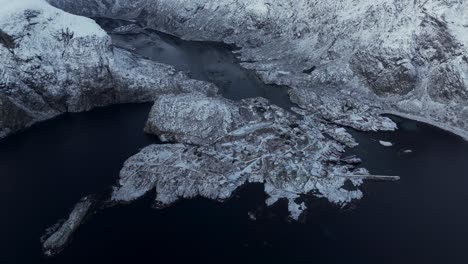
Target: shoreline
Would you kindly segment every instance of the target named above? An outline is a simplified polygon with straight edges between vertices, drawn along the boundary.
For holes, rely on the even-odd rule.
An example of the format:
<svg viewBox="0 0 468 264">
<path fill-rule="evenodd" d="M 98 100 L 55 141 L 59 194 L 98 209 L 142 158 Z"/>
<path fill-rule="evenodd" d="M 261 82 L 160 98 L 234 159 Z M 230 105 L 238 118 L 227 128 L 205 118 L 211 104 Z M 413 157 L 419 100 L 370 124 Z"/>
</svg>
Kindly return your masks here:
<svg viewBox="0 0 468 264">
<path fill-rule="evenodd" d="M 459 128 L 457 128 L 426 118 L 423 117 L 410 114 L 407 114 L 395 111 L 383 111 L 379 114 L 382 115 L 392 115 L 408 119 L 430 125 L 434 126 L 447 132 L 449 132 L 461 138 L 465 141 L 468 142 L 468 132 L 463 130 Z"/>
</svg>

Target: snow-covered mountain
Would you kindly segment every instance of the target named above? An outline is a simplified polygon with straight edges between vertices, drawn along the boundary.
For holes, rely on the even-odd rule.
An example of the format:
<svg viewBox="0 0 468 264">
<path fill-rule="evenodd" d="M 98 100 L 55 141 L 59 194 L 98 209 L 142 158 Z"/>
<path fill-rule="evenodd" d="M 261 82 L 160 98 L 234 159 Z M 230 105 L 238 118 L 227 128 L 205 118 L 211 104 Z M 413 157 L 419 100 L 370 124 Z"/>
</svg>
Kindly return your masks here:
<svg viewBox="0 0 468 264">
<path fill-rule="evenodd" d="M 138 0 L 134 1 L 112 0 L 48 0 L 54 5 L 73 13 L 88 16 L 103 16 L 134 19 L 147 26 L 171 33 L 187 39 L 224 41 L 242 47 L 241 53 L 244 66 L 255 70 L 268 83 L 286 84 L 295 87 L 313 89 L 322 93 L 337 93 L 335 88 L 356 94 L 352 97 L 364 97 L 379 101 L 385 110 L 427 121 L 463 134 L 468 130 L 467 118 L 468 112 L 468 2 L 463 0 L 378 0 L 374 1 L 354 0 L 327 1 L 321 0 L 256 0 L 220 1 L 198 0 Z"/>
<path fill-rule="evenodd" d="M 468 129 L 468 51 L 468 2 L 460 0 L 445 1 L 365 0 L 317 1 L 308 0 L 288 1 L 281 0 L 231 1 L 183 0 L 143 0 L 131 1 L 109 0 L 49 0 L 50 3 L 66 11 L 85 16 L 105 16 L 137 20 L 144 25 L 180 36 L 185 39 L 222 41 L 240 46 L 243 66 L 255 70 L 265 82 L 310 89 L 327 96 L 332 96 L 341 90 L 354 98 L 379 102 L 384 112 L 391 112 L 430 122 L 465 135 Z M 0 16 L 1 40 L 0 51 L 4 62 L 1 66 L 1 98 L 3 115 L 0 134 L 5 135 L 38 121 L 46 119 L 65 111 L 78 111 L 119 101 L 141 101 L 144 95 L 121 99 L 116 91 L 115 78 L 117 69 L 128 71 L 135 67 L 124 68 L 126 63 L 115 63 L 115 58 L 125 58 L 123 50 L 113 51 L 109 38 L 92 20 L 70 15 L 46 5 L 42 0 L 4 1 Z M 97 80 L 96 85 L 90 85 L 89 79 Z M 146 61 L 144 67 L 156 64 Z M 145 76 L 145 81 L 152 81 Z"/>
</svg>

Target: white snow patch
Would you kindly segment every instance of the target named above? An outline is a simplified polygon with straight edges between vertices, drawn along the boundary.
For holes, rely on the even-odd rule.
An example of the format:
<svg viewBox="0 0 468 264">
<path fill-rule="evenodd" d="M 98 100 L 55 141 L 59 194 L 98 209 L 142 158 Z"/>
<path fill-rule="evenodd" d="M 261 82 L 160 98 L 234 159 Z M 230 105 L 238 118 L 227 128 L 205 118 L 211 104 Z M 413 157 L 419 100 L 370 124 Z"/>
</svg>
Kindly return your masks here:
<svg viewBox="0 0 468 264">
<path fill-rule="evenodd" d="M 379 143 L 383 146 L 388 147 L 392 147 L 393 145 L 393 143 L 386 141 L 384 141 L 380 140 Z"/>
<path fill-rule="evenodd" d="M 246 10 L 253 14 L 257 16 L 266 16 L 268 13 L 268 6 L 264 3 L 260 1 L 255 1 L 255 2 L 247 6 Z"/>
<path fill-rule="evenodd" d="M 35 32 L 40 34 L 34 36 L 37 38 L 41 37 L 42 38 L 49 37 L 54 33 L 58 32 L 64 29 L 68 29 L 73 32 L 74 37 L 84 37 L 89 36 L 104 37 L 108 34 L 104 30 L 91 19 L 67 13 L 48 4 L 45 0 L 0 0 L 0 24 L 4 26 L 4 30 L 8 33 L 14 34 L 22 31 L 26 22 L 22 17 L 27 10 L 38 12 L 38 17 L 32 18 L 36 24 L 48 23 L 48 27 L 42 27 Z"/>
</svg>

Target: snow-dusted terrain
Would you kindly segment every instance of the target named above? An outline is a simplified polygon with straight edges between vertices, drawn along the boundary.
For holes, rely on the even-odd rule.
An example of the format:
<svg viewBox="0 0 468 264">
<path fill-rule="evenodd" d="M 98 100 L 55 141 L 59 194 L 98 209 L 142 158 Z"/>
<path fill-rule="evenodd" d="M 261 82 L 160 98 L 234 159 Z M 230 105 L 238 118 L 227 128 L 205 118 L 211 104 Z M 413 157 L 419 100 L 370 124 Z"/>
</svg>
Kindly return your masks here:
<svg viewBox="0 0 468 264">
<path fill-rule="evenodd" d="M 346 147 L 355 147 L 358 143 L 343 127 L 349 127 L 363 131 L 396 130 L 395 123 L 379 114 L 390 112 L 433 123 L 462 135 L 467 135 L 468 99 L 468 4 L 464 1 L 349 0 L 331 1 L 296 0 L 256 0 L 220 1 L 198 0 L 49 0 L 57 9 L 43 0 L 0 1 L 0 138 L 66 112 L 77 112 L 116 103 L 156 101 L 144 131 L 158 136 L 169 144 L 148 146 L 125 163 L 111 197 L 113 203 L 131 202 L 154 190 L 158 206 L 167 206 L 179 199 L 200 196 L 220 200 L 227 199 L 240 186 L 247 182 L 264 182 L 268 206 L 285 197 L 292 218 L 298 219 L 305 207 L 297 198 L 310 193 L 340 205 L 362 197 L 361 190 L 346 190 L 344 186 L 347 179 L 357 187 L 366 179 L 379 178 L 356 166 L 361 161 L 356 157 L 341 157 Z M 142 25 L 177 35 L 185 39 L 219 41 L 239 46 L 241 65 L 254 71 L 267 83 L 290 86 L 289 97 L 296 106 L 289 111 L 278 107 L 261 98 L 252 98 L 236 102 L 217 96 L 217 86 L 206 82 L 193 80 L 169 66 L 139 57 L 129 51 L 113 47 L 111 38 L 92 19 L 69 14 L 60 9 L 79 15 L 112 17 L 134 20 Z M 45 237 L 44 250 L 51 254 L 59 253 L 91 208 L 91 202 L 85 199 L 79 203 L 66 222 Z"/>
<path fill-rule="evenodd" d="M 242 47 L 241 53 L 244 66 L 255 70 L 268 83 L 285 84 L 293 87 L 320 90 L 340 89 L 354 94 L 353 99 L 367 98 L 378 101 L 385 111 L 428 122 L 450 130 L 467 138 L 468 98 L 468 15 L 468 2 L 461 0 L 440 1 L 436 0 L 378 0 L 374 1 L 360 0 L 321 1 L 313 0 L 258 0 L 220 1 L 198 0 L 145 0 L 129 1 L 107 0 L 49 0 L 53 4 L 71 12 L 87 16 L 104 16 L 134 19 L 146 26 L 168 32 L 187 39 L 224 41 Z"/>
<path fill-rule="evenodd" d="M 175 145 L 157 145 L 149 147 L 127 161 L 121 173 L 121 179 L 111 198 L 118 202 L 129 202 L 144 195 L 149 191 L 156 189 L 158 203 L 164 206 L 171 204 L 179 198 L 189 198 L 200 196 L 220 200 L 226 199 L 240 186 L 247 182 L 265 182 L 265 191 L 270 197 L 266 203 L 271 204 L 282 198 L 288 199 L 291 206 L 300 195 L 313 192 L 320 197 L 324 197 L 337 204 L 344 204 L 361 197 L 362 193 L 358 190 L 348 191 L 342 188 L 348 176 L 353 175 L 358 178 L 369 173 L 363 169 L 357 169 L 351 164 L 341 161 L 344 145 L 338 141 L 326 138 L 322 133 L 334 127 L 326 126 L 307 118 L 302 118 L 274 105 L 270 105 L 267 100 L 261 98 L 247 99 L 235 103 L 223 98 L 210 98 L 197 94 L 163 96 L 156 101 L 149 118 L 146 132 L 162 136 L 162 140 L 179 143 Z M 304 208 L 300 209 L 290 209 L 293 217 L 297 219 Z M 359 185 L 363 182 L 352 178 L 354 184 Z"/>
</svg>

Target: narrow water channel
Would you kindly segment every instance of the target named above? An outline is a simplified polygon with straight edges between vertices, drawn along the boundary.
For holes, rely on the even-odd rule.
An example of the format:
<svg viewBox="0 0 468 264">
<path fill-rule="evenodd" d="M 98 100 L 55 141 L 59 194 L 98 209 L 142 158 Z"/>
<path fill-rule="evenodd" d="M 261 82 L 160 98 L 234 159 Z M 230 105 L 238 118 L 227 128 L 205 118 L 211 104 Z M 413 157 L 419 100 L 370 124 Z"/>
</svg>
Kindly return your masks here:
<svg viewBox="0 0 468 264">
<path fill-rule="evenodd" d="M 0 219 L 0 263 L 13 264 L 62 263 L 217 263 L 393 263 L 468 263 L 468 211 L 464 208 L 468 200 L 468 143 L 454 135 L 431 126 L 392 116 L 401 129 L 391 133 L 371 133 L 353 132 L 361 146 L 348 152 L 363 157 L 364 165 L 376 174 L 401 175 L 401 181 L 394 183 L 366 183 L 363 189 L 364 198 L 346 209 L 332 206 L 324 200 L 312 198 L 308 202 L 309 211 L 304 223 L 288 222 L 284 203 L 268 209 L 264 205 L 264 195 L 261 185 L 248 185 L 241 189 L 234 198 L 223 204 L 203 199 L 180 201 L 170 208 L 162 210 L 150 210 L 151 196 L 131 205 L 112 208 L 99 213 L 82 226 L 70 246 L 58 257 L 50 259 L 42 258 L 39 238 L 47 227 L 66 215 L 80 197 L 92 193 L 100 193 L 114 183 L 124 161 L 143 147 L 159 141 L 142 132 L 151 104 L 119 105 L 79 114 L 67 114 L 0 141 L 0 207 L 3 213 Z M 229 66 L 235 58 L 228 50 L 210 52 L 210 46 L 205 43 L 193 43 L 201 49 L 187 47 L 193 44 L 175 39 L 174 43 L 162 38 L 160 45 L 170 45 L 152 58 L 162 61 L 168 49 L 175 49 L 174 54 L 192 54 L 185 67 L 197 76 L 193 67 L 202 69 L 204 75 L 211 68 L 228 71 L 198 78 L 212 80 L 213 76 L 220 76 L 216 82 L 226 81 L 227 93 L 234 93 L 231 98 L 249 96 L 245 94 L 236 95 L 237 75 L 228 72 L 241 69 L 237 64 Z M 257 96 L 265 92 L 266 87 L 253 85 L 245 91 Z M 187 59 L 184 55 L 166 55 L 176 64 Z M 384 147 L 379 144 L 379 139 L 395 143 L 393 147 Z M 208 59 L 198 68 L 195 62 L 204 56 Z M 255 210 L 259 218 L 253 222 L 248 215 Z M 142 41 L 139 50 L 147 49 Z M 136 39 L 132 45 L 140 43 L 141 39 Z M 143 52 L 148 56 L 154 49 Z"/>
<path fill-rule="evenodd" d="M 238 64 L 238 59 L 233 52 L 235 48 L 221 43 L 200 41 L 185 41 L 173 36 L 164 33 L 149 29 L 145 29 L 142 33 L 134 34 L 110 34 L 116 46 L 128 49 L 135 53 L 161 63 L 172 65 L 177 69 L 188 73 L 191 78 L 211 82 L 217 85 L 221 90 L 223 97 L 235 100 L 240 100 L 246 98 L 260 97 L 267 98 L 273 103 L 284 108 L 289 109 L 292 105 L 288 98 L 287 87 L 283 86 L 265 84 L 258 78 L 254 72 L 243 68 Z M 129 24 L 131 22 L 120 20 L 101 18 L 96 18 L 96 20 L 105 30 L 110 31 L 118 27 Z"/>
</svg>

